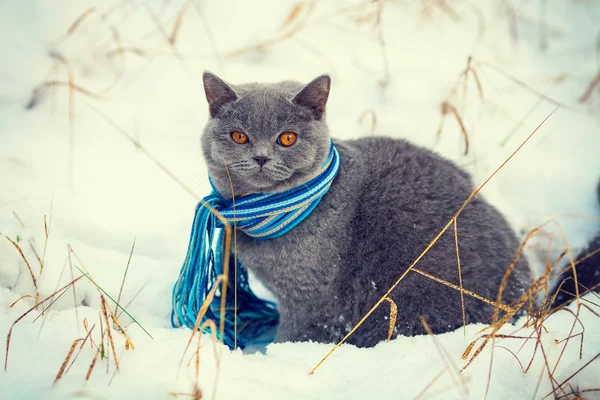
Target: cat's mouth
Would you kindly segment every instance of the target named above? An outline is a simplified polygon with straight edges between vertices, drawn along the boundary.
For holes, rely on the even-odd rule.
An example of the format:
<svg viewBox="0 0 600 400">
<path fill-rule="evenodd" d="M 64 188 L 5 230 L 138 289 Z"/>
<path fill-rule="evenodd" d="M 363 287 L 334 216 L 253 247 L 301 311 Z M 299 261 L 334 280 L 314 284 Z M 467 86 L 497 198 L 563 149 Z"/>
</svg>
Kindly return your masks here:
<svg viewBox="0 0 600 400">
<path fill-rule="evenodd" d="M 243 186 L 248 190 L 255 193 L 266 193 L 279 191 L 281 189 L 281 185 L 286 183 L 294 175 L 294 171 L 287 169 L 287 168 L 283 170 L 274 168 L 270 168 L 265 165 L 261 168 L 251 169 L 233 170 L 233 175 L 237 175 Z"/>
<path fill-rule="evenodd" d="M 286 167 L 284 168 L 275 166 L 271 166 L 267 164 L 260 167 L 258 166 L 251 168 L 245 166 L 241 168 L 234 168 L 233 170 L 236 174 L 245 179 L 250 179 L 257 182 L 263 186 L 271 183 L 283 181 L 289 179 L 294 173 L 294 171 Z"/>
</svg>

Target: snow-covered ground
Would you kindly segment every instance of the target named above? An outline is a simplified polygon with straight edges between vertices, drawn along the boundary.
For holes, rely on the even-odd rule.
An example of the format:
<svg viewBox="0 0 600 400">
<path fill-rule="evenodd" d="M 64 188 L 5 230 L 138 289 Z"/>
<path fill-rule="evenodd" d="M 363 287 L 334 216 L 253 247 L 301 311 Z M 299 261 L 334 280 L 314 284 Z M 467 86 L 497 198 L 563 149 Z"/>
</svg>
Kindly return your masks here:
<svg viewBox="0 0 600 400">
<path fill-rule="evenodd" d="M 190 331 L 169 328 L 170 294 L 186 249 L 196 199 L 148 158 L 144 149 L 201 197 L 210 189 L 199 147 L 199 136 L 208 113 L 200 80 L 205 68 L 232 82 L 294 80 L 307 81 L 326 71 L 334 79 L 328 107 L 328 122 L 334 138 L 352 138 L 374 134 L 401 137 L 429 147 L 465 166 L 480 183 L 560 104 L 540 130 L 485 188 L 482 194 L 503 211 L 521 235 L 553 218 L 529 252 L 559 254 L 564 248 L 560 226 L 574 254 L 598 231 L 600 211 L 594 192 L 600 175 L 600 91 L 581 99 L 600 68 L 600 2 L 592 0 L 520 1 L 501 0 L 345 1 L 118 0 L 0 1 L 0 232 L 18 242 L 36 278 L 41 300 L 80 274 L 69 265 L 84 266 L 105 291 L 116 299 L 134 240 L 135 245 L 121 299 L 130 314 L 153 336 L 153 340 L 126 316 L 119 317 L 136 349 L 124 351 L 124 338 L 114 329 L 120 371 L 115 374 L 113 358 L 99 360 L 88 382 L 85 377 L 96 351 L 87 342 L 72 368 L 53 386 L 54 380 L 74 340 L 85 336 L 84 317 L 100 344 L 100 295 L 86 278 L 76 284 L 76 309 L 72 290 L 65 293 L 41 319 L 36 310 L 19 322 L 12 332 L 7 372 L 0 372 L 0 397 L 9 399 L 120 398 L 168 398 L 170 393 L 191 393 L 196 376 L 189 350 L 178 373 Z M 488 389 L 488 399 L 541 398 L 568 379 L 558 396 L 578 390 L 583 398 L 599 397 L 600 379 L 600 360 L 589 362 L 600 353 L 600 318 L 583 308 L 579 319 L 586 329 L 580 358 L 580 335 L 570 340 L 562 357 L 563 339 L 583 329 L 566 310 L 547 319 L 541 344 L 527 373 L 523 373 L 534 353 L 534 340 L 496 339 L 459 376 L 456 372 L 466 364 L 460 357 L 482 326 L 431 337 L 400 338 L 367 350 L 343 344 L 312 376 L 307 374 L 332 347 L 324 344 L 292 343 L 269 345 L 264 354 L 216 348 L 221 357 L 216 396 L 221 399 L 345 399 L 422 398 L 483 398 Z M 35 304 L 33 298 L 16 299 L 36 293 L 28 268 L 12 243 L 0 236 L 0 337 L 5 338 L 13 321 Z M 208 335 L 201 350 L 199 384 L 206 398 L 213 398 L 216 362 Z M 50 81 L 61 82 L 42 91 L 28 110 L 33 88 Z M 466 156 L 464 136 L 453 110 L 460 116 L 470 143 Z M 144 147 L 138 149 L 115 126 L 127 132 Z M 511 335 L 525 320 L 500 331 Z M 443 108 L 446 112 L 442 132 L 437 136 Z M 523 328 L 515 335 L 528 336 L 534 328 Z M 74 90 L 64 85 L 70 75 Z"/>
</svg>

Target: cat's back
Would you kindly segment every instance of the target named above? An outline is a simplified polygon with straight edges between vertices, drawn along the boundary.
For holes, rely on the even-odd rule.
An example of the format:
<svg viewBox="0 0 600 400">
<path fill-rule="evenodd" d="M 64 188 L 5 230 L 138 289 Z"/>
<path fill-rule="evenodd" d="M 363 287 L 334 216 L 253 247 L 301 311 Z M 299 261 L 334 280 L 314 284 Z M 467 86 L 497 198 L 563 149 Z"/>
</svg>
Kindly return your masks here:
<svg viewBox="0 0 600 400">
<path fill-rule="evenodd" d="M 419 207 L 422 211 L 431 202 L 438 202 L 448 206 L 455 205 L 457 200 L 466 200 L 473 188 L 470 176 L 450 161 L 432 151 L 410 143 L 402 139 L 394 139 L 383 137 L 371 137 L 352 140 L 342 142 L 342 146 L 348 146 L 342 149 L 342 164 L 348 152 L 355 164 L 360 165 L 359 170 L 351 171 L 363 179 L 364 194 L 368 197 L 377 198 L 377 202 L 385 206 L 387 200 L 394 203 L 390 206 L 397 208 L 400 204 L 411 208 L 411 204 Z M 426 202 L 419 204 L 414 204 L 417 199 Z"/>
</svg>

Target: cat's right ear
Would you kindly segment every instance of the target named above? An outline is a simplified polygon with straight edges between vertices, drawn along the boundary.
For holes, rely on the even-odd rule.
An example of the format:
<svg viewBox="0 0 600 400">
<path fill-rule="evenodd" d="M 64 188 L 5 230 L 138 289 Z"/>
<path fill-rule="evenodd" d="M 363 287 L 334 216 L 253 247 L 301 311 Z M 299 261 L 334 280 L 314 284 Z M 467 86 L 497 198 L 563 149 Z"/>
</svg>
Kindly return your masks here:
<svg viewBox="0 0 600 400">
<path fill-rule="evenodd" d="M 292 102 L 301 106 L 309 108 L 312 112 L 316 120 L 321 120 L 325 112 L 326 104 L 329 94 L 331 83 L 331 77 L 327 74 L 323 74 L 309 83 L 293 98 Z"/>
<path fill-rule="evenodd" d="M 211 117 L 215 117 L 222 106 L 227 103 L 237 100 L 237 95 L 229 85 L 215 75 L 207 71 L 205 71 L 203 75 L 203 81 L 205 93 L 209 106 L 209 110 Z"/>
</svg>

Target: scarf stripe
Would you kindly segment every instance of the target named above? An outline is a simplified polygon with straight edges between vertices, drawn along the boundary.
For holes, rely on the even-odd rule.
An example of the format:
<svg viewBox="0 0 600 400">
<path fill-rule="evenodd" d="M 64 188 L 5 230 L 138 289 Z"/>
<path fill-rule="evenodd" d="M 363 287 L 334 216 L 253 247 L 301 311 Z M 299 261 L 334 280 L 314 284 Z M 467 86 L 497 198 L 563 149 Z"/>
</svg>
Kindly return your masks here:
<svg viewBox="0 0 600 400">
<path fill-rule="evenodd" d="M 321 199 L 328 191 L 339 170 L 340 164 L 339 155 L 335 147 L 331 142 L 328 156 L 318 174 L 304 184 L 284 192 L 253 194 L 243 196 L 235 202 L 226 199 L 213 188 L 213 192 L 197 205 L 189 241 L 188 250 L 178 279 L 173 288 L 171 322 L 174 327 L 185 326 L 193 328 L 198 314 L 208 294 L 213 288 L 218 276 L 223 273 L 223 256 L 230 257 L 230 267 L 227 291 L 223 342 L 231 348 L 236 344 L 242 349 L 248 343 L 278 324 L 279 316 L 275 303 L 258 298 L 249 287 L 247 270 L 235 259 L 233 254 L 223 255 L 223 228 L 221 223 L 205 204 L 219 212 L 226 220 L 251 237 L 262 240 L 276 238 L 288 232 L 304 220 L 319 203 Z M 220 312 L 221 294 L 218 289 L 211 304 L 208 308 L 202 322 L 210 320 L 220 327 Z M 237 288 L 233 286 L 236 277 L 234 265 L 237 265 Z M 234 304 L 234 291 L 237 291 L 237 304 Z M 237 336 L 235 330 L 237 318 Z"/>
</svg>

